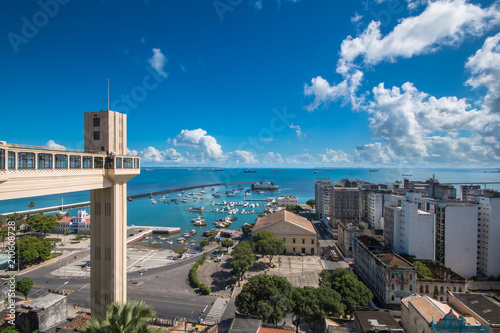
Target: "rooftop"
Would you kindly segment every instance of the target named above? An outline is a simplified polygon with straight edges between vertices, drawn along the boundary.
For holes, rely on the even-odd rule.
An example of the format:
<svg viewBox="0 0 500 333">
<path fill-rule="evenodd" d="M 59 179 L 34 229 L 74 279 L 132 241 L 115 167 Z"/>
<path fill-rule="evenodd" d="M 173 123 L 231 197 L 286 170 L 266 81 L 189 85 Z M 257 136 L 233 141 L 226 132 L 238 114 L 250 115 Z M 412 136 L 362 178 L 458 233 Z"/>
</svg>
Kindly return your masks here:
<svg viewBox="0 0 500 333">
<path fill-rule="evenodd" d="M 490 324 L 500 324 L 500 300 L 496 297 L 485 294 L 459 293 L 451 293 L 452 296 Z"/>
<path fill-rule="evenodd" d="M 29 303 L 23 305 L 22 307 L 28 309 L 44 309 L 54 305 L 55 304 L 66 298 L 66 296 L 54 293 L 47 293 L 33 300 Z"/>
<path fill-rule="evenodd" d="M 296 226 L 312 233 L 316 234 L 314 227 L 310 221 L 287 210 L 284 209 L 279 211 L 263 217 L 257 219 L 256 223 L 253 229 L 253 233 L 254 232 L 264 229 L 268 227 L 285 221 Z"/>
<path fill-rule="evenodd" d="M 386 311 L 370 310 L 355 310 L 354 316 L 361 327 L 363 332 L 367 332 L 371 330 L 380 330 L 382 329 L 392 331 L 396 330 L 402 332 L 404 332 L 403 328 L 397 322 L 390 312 Z"/>
</svg>

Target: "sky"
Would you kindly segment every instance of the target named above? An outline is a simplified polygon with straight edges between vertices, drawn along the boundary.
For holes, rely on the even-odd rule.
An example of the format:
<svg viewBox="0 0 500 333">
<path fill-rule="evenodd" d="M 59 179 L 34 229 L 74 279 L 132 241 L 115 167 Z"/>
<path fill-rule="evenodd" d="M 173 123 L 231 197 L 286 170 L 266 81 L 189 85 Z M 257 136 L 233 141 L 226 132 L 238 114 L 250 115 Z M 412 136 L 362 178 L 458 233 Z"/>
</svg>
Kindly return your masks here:
<svg viewBox="0 0 500 333">
<path fill-rule="evenodd" d="M 1 111 L 0 140 L 12 143 L 83 149 L 83 113 L 107 109 L 107 79 L 110 83 L 110 109 L 128 114 L 128 152 L 140 155 L 144 166 L 280 167 L 488 167 L 500 167 L 500 1 L 433 0 L 374 0 L 352 1 L 313 0 L 216 0 L 204 1 L 142 0 L 128 1 L 106 0 L 42 0 L 38 1 L 2 1 L 0 13 L 0 107 Z"/>
</svg>

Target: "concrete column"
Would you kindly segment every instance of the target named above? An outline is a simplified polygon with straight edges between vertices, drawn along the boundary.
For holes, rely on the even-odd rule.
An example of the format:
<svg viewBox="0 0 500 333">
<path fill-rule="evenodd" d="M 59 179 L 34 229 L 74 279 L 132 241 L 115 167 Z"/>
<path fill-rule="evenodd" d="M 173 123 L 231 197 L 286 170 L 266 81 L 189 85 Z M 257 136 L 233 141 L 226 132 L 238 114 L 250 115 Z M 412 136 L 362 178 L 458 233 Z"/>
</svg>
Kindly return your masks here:
<svg viewBox="0 0 500 333">
<path fill-rule="evenodd" d="M 108 188 L 91 191 L 91 305 L 92 317 L 103 318 L 106 312 L 106 306 L 112 302 L 125 303 L 127 299 L 126 252 L 127 194 L 127 187 L 126 182 L 119 182 Z"/>
</svg>

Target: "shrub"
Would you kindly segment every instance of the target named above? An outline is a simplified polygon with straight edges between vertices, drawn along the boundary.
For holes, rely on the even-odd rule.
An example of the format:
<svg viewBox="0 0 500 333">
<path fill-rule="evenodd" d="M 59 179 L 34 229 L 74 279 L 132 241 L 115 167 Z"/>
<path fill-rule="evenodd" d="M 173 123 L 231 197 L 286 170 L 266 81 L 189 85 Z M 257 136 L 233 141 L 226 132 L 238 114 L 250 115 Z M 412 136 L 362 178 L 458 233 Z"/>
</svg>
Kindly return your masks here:
<svg viewBox="0 0 500 333">
<path fill-rule="evenodd" d="M 199 288 L 200 292 L 204 295 L 210 295 L 211 293 L 211 288 L 204 284 L 201 284 Z"/>
</svg>

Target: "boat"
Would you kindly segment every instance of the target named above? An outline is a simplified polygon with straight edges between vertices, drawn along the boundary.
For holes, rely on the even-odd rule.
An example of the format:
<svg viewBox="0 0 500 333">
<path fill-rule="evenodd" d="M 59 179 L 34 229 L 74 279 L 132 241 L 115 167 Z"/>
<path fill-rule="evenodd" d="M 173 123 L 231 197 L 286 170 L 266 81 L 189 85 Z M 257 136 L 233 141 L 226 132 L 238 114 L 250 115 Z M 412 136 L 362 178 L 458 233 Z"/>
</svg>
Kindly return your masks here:
<svg viewBox="0 0 500 333">
<path fill-rule="evenodd" d="M 413 175 L 409 174 L 402 174 L 403 177 L 410 177 Z"/>
<path fill-rule="evenodd" d="M 193 235 L 196 234 L 196 230 L 194 229 L 192 229 L 190 233 Z"/>
<path fill-rule="evenodd" d="M 243 172 L 248 173 L 256 173 L 259 171 L 251 169 L 248 169 Z"/>
<path fill-rule="evenodd" d="M 260 190 L 256 192 L 259 194 L 264 194 L 264 191 Z"/>
<path fill-rule="evenodd" d="M 128 200 L 128 201 L 132 201 L 133 199 L 129 197 Z"/>
<path fill-rule="evenodd" d="M 251 187 L 253 191 L 254 190 L 277 190 L 279 189 L 279 185 L 272 182 L 266 181 L 261 181 L 257 182 L 253 182 Z"/>
<path fill-rule="evenodd" d="M 178 238 L 177 239 L 178 244 L 179 243 L 183 243 L 186 239 L 184 237 L 180 237 Z"/>
<path fill-rule="evenodd" d="M 201 212 L 205 209 L 202 206 L 200 207 L 191 207 L 189 208 L 189 212 Z"/>
<path fill-rule="evenodd" d="M 354 173 L 346 173 L 346 175 L 354 175 Z"/>
<path fill-rule="evenodd" d="M 193 222 L 193 226 L 205 226 L 208 224 L 203 220 L 200 220 Z"/>
<path fill-rule="evenodd" d="M 166 242 L 166 243 L 170 245 L 173 244 L 173 241 L 169 240 Z"/>
<path fill-rule="evenodd" d="M 325 172 L 321 171 L 315 170 L 314 173 L 317 174 L 321 174 Z"/>
<path fill-rule="evenodd" d="M 152 199 L 150 200 L 152 204 L 157 204 L 157 201 L 154 199 Z"/>
<path fill-rule="evenodd" d="M 227 191 L 226 194 L 226 196 L 231 197 L 235 196 L 233 195 L 235 194 L 231 191 Z"/>
<path fill-rule="evenodd" d="M 212 171 L 224 171 L 224 169 L 218 168 L 213 168 Z"/>
<path fill-rule="evenodd" d="M 377 172 L 380 170 L 376 169 L 369 169 L 369 172 Z"/>
</svg>

